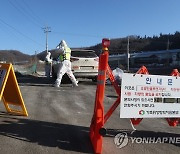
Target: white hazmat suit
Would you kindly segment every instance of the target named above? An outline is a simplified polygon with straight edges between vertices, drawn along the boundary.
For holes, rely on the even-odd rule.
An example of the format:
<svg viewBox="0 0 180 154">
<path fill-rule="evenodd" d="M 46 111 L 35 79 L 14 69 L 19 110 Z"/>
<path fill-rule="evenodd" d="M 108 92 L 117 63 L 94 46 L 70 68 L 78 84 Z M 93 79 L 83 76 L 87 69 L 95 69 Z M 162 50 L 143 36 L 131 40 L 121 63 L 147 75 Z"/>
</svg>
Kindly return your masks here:
<svg viewBox="0 0 180 154">
<path fill-rule="evenodd" d="M 71 55 L 71 49 L 69 48 L 64 40 L 63 39 L 57 47 L 59 49 L 60 53 L 59 59 L 61 63 L 59 67 L 58 73 L 57 74 L 57 78 L 54 85 L 55 87 L 59 87 L 60 86 L 63 75 L 66 73 L 71 80 L 73 84 L 73 86 L 78 86 L 78 82 L 72 72 L 71 67 L 70 57 Z"/>
<path fill-rule="evenodd" d="M 50 77 L 51 75 L 52 64 L 51 53 L 49 52 L 47 52 L 47 54 L 45 58 L 45 75 L 46 77 Z"/>
</svg>

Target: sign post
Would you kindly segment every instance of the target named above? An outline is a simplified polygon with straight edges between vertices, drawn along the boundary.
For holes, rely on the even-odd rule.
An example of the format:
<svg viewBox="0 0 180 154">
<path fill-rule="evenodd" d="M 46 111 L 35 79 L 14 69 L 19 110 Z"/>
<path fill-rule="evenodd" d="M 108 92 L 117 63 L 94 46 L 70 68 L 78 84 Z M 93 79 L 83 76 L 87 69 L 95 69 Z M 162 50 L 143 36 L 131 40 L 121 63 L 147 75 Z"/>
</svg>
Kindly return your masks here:
<svg viewBox="0 0 180 154">
<path fill-rule="evenodd" d="M 8 112 L 14 114 L 22 115 L 24 116 L 28 116 L 28 114 L 22 97 L 20 89 L 18 85 L 18 84 L 13 68 L 12 64 L 4 64 L 0 63 L 0 100 L 2 99 L 4 104 L 7 111 Z"/>
<path fill-rule="evenodd" d="M 103 136 L 101 135 L 105 135 L 106 131 L 103 127 L 114 111 L 119 104 L 120 102 L 120 88 L 117 83 L 108 64 L 108 60 L 109 52 L 108 48 L 110 44 L 110 40 L 108 39 L 103 39 L 102 42 L 103 51 L 100 56 L 99 61 L 98 75 L 97 82 L 96 96 L 95 101 L 93 117 L 92 118 L 90 128 L 90 132 L 89 134 L 92 145 L 95 153 L 102 153 Z M 111 107 L 107 112 L 106 114 L 104 111 L 104 98 L 105 88 L 106 76 L 109 76 L 109 78 L 112 84 L 113 85 L 118 96 L 118 97 Z"/>
</svg>

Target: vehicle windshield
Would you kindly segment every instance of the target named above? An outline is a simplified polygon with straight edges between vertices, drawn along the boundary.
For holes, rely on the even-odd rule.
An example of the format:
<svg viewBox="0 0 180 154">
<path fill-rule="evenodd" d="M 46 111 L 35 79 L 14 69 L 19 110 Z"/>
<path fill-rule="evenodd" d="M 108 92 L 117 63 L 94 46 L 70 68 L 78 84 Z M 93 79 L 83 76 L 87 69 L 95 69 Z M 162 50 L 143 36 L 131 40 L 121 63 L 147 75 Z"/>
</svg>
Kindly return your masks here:
<svg viewBox="0 0 180 154">
<path fill-rule="evenodd" d="M 77 57 L 86 58 L 94 58 L 98 56 L 93 52 L 81 51 L 72 51 L 71 54 L 73 57 Z"/>
</svg>

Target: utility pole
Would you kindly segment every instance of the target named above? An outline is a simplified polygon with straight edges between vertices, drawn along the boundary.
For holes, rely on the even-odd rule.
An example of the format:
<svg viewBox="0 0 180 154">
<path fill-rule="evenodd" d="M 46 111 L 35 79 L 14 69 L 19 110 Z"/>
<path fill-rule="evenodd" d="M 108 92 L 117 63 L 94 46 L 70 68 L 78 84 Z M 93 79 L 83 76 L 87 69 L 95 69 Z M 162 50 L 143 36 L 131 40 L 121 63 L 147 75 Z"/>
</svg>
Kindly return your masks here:
<svg viewBox="0 0 180 154">
<path fill-rule="evenodd" d="M 130 59 L 129 50 L 129 35 L 128 37 L 127 50 L 127 70 L 129 73 L 129 57 Z"/>
<path fill-rule="evenodd" d="M 52 28 L 47 26 L 41 29 L 45 30 L 44 31 L 45 34 L 46 32 L 46 52 L 48 52 L 48 32 L 52 32 L 51 31 L 50 29 Z"/>
<path fill-rule="evenodd" d="M 167 43 L 167 49 L 166 49 L 168 54 L 168 58 L 167 63 L 169 67 L 170 64 L 170 59 L 171 55 L 169 49 L 169 44 L 170 46 L 169 38 L 170 34 L 169 32 Z"/>
<path fill-rule="evenodd" d="M 165 50 L 169 50 L 169 43 L 170 45 L 169 38 L 170 33 L 168 36 L 167 45 L 167 49 Z"/>
</svg>

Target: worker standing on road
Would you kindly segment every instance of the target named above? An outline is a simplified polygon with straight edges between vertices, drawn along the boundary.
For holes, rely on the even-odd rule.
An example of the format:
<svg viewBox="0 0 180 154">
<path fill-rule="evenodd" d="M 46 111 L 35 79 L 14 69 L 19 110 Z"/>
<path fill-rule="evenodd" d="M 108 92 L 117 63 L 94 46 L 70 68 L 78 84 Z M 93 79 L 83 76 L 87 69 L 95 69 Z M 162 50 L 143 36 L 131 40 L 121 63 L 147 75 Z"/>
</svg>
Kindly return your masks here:
<svg viewBox="0 0 180 154">
<path fill-rule="evenodd" d="M 58 51 L 59 49 L 60 54 L 59 59 L 61 63 L 61 66 L 60 64 L 59 69 L 57 74 L 57 78 L 54 85 L 55 87 L 59 87 L 60 86 L 63 75 L 66 73 L 71 80 L 73 85 L 74 86 L 78 86 L 78 82 L 72 72 L 71 67 L 70 57 L 71 55 L 71 50 L 67 45 L 67 43 L 63 40 L 62 40 L 57 47 Z"/>
<path fill-rule="evenodd" d="M 45 58 L 45 76 L 49 78 L 50 78 L 51 75 L 52 65 L 51 53 L 49 52 L 47 52 L 47 54 Z"/>
</svg>

